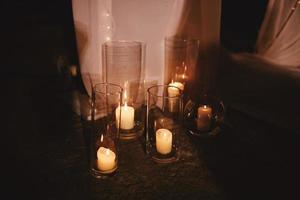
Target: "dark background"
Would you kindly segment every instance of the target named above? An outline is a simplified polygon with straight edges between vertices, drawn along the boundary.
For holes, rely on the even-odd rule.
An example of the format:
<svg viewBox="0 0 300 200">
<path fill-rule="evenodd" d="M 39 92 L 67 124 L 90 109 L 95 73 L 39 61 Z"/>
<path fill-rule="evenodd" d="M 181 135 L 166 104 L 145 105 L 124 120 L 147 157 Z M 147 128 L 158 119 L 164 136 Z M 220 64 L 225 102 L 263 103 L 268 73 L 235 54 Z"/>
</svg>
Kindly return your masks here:
<svg viewBox="0 0 300 200">
<path fill-rule="evenodd" d="M 48 163 L 44 160 L 32 161 L 30 155 L 42 150 L 38 144 L 47 140 L 52 141 L 64 134 L 61 130 L 66 130 L 69 122 L 69 117 L 67 105 L 60 102 L 59 95 L 67 93 L 74 88 L 83 89 L 80 77 L 74 78 L 67 77 L 67 72 L 59 72 L 57 67 L 62 66 L 78 65 L 78 61 L 72 15 L 71 0 L 62 0 L 40 1 L 26 0 L 28 1 L 1 1 L 2 11 L 2 47 L 1 74 L 4 88 L 1 94 L 4 120 L 4 127 L 2 140 L 6 159 L 4 172 L 7 177 L 5 186 L 11 188 L 10 196 L 21 194 L 41 193 L 39 186 L 35 181 L 37 169 Z M 223 47 L 232 52 L 253 52 L 259 28 L 263 18 L 267 0 L 222 0 L 221 42 Z M 245 163 L 244 169 L 236 173 L 248 179 L 253 175 L 258 178 L 249 183 L 247 192 L 251 191 L 251 186 L 259 184 L 259 178 L 264 172 L 253 171 L 246 176 L 248 168 Z M 269 177 L 276 176 L 276 172 L 282 176 L 282 172 L 265 169 Z M 237 182 L 227 187 L 236 187 L 240 183 L 235 181 L 243 179 L 236 179 L 231 182 Z M 257 160 L 256 151 L 251 154 L 253 160 Z M 49 172 L 50 176 L 55 176 L 55 172 Z M 262 139 L 260 146 L 268 139 Z M 277 148 L 287 148 L 285 145 Z M 269 191 L 273 189 L 266 186 Z M 230 180 L 226 178 L 227 184 Z M 240 181 L 241 185 L 246 183 Z M 255 169 L 260 169 L 257 165 Z M 226 174 L 226 170 L 221 173 Z"/>
<path fill-rule="evenodd" d="M 221 43 L 223 47 L 231 51 L 236 52 L 253 52 L 254 50 L 255 44 L 257 37 L 258 32 L 262 22 L 268 1 L 266 0 L 248 0 L 244 1 L 234 0 L 223 0 L 222 3 L 221 29 Z"/>
</svg>

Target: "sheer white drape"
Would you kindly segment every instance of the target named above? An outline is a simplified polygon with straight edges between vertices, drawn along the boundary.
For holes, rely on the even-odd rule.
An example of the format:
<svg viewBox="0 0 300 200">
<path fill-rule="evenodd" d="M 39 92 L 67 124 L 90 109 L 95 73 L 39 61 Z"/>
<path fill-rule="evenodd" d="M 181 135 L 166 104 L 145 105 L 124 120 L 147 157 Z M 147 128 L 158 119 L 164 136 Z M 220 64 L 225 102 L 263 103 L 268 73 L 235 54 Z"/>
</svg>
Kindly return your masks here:
<svg viewBox="0 0 300 200">
<path fill-rule="evenodd" d="M 256 46 L 257 54 L 276 63 L 277 64 L 289 66 L 300 66 L 300 0 L 269 0 L 268 5 L 261 29 L 260 29 Z"/>
<path fill-rule="evenodd" d="M 138 40 L 146 43 L 147 47 L 146 54 L 145 75 L 146 79 L 154 79 L 161 83 L 163 82 L 164 72 L 164 39 L 166 36 L 179 35 L 191 36 L 200 40 L 202 49 L 204 49 L 209 46 L 219 46 L 221 6 L 221 0 L 122 0 L 72 0 L 72 4 L 76 35 L 80 64 L 81 73 L 83 81 L 89 95 L 91 91 L 91 85 L 102 80 L 101 71 L 101 44 L 108 39 L 117 40 Z"/>
<path fill-rule="evenodd" d="M 300 0 L 269 0 L 264 19 L 257 40 L 255 53 L 229 53 L 227 61 L 222 72 L 222 78 L 220 86 L 226 97 L 227 101 L 230 101 L 232 106 L 253 116 L 285 128 L 288 130 L 299 130 L 299 118 L 300 106 L 299 107 L 300 96 L 299 92 L 300 86 Z M 291 106 L 291 109 L 286 109 L 286 105 Z"/>
<path fill-rule="evenodd" d="M 91 94 L 91 89 L 92 83 L 101 82 L 102 78 L 101 73 L 101 44 L 107 40 L 111 38 L 114 31 L 114 22 L 112 16 L 111 6 L 112 0 L 72 0 L 72 6 L 74 23 L 76 36 L 77 48 L 79 58 L 80 66 L 80 70 L 83 82 L 88 93 Z"/>
</svg>

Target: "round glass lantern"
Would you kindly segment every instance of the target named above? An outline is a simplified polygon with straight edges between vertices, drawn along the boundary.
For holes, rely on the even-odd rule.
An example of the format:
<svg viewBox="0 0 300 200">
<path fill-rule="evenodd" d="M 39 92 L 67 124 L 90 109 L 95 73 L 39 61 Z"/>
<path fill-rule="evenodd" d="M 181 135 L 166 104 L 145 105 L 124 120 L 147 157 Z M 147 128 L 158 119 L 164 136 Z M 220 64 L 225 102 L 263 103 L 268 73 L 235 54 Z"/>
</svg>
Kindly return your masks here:
<svg viewBox="0 0 300 200">
<path fill-rule="evenodd" d="M 102 49 L 103 57 L 102 55 L 103 65 L 103 79 L 108 82 L 120 85 L 123 89 L 123 96 L 122 103 L 118 109 L 123 111 L 120 117 L 120 139 L 133 139 L 138 137 L 142 135 L 144 130 L 144 118 L 143 118 L 145 110 L 145 100 L 140 98 L 139 99 L 142 88 L 141 90 L 144 77 L 144 67 L 145 45 L 144 43 L 136 41 L 119 40 L 115 41 L 110 41 L 106 42 L 102 45 Z"/>
<path fill-rule="evenodd" d="M 203 94 L 195 101 L 189 100 L 186 105 L 184 109 L 184 126 L 187 131 L 192 135 L 205 138 L 206 137 L 212 137 L 216 136 L 220 133 L 222 124 L 224 119 L 225 109 L 224 103 L 218 97 L 211 95 Z"/>
<path fill-rule="evenodd" d="M 182 124 L 183 94 L 181 89 L 177 87 L 173 86 L 165 85 L 156 85 L 148 88 L 147 93 L 147 120 L 146 143 L 146 150 L 148 154 L 150 154 L 153 160 L 158 163 L 168 163 L 173 162 L 178 160 L 178 137 L 182 130 Z"/>
<path fill-rule="evenodd" d="M 118 156 L 119 158 L 118 143 L 120 122 L 116 116 L 121 114 L 121 110 L 117 109 L 121 105 L 122 89 L 121 87 L 115 84 L 105 83 L 99 83 L 94 86 L 92 92 L 92 132 L 90 142 L 90 171 L 94 177 L 99 178 L 106 177 L 113 174 L 118 167 Z"/>
</svg>

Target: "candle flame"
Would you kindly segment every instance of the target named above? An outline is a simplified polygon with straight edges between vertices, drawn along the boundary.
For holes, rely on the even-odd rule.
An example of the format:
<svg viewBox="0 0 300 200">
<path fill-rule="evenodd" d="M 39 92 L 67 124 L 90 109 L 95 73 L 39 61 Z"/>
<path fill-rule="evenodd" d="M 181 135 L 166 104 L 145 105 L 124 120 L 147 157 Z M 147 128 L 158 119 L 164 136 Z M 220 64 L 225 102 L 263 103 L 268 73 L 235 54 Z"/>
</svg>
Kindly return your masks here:
<svg viewBox="0 0 300 200">
<path fill-rule="evenodd" d="M 103 142 L 103 134 L 101 134 L 101 138 L 100 141 Z"/>
<path fill-rule="evenodd" d="M 204 106 L 205 110 L 207 107 L 205 104 Z"/>
</svg>

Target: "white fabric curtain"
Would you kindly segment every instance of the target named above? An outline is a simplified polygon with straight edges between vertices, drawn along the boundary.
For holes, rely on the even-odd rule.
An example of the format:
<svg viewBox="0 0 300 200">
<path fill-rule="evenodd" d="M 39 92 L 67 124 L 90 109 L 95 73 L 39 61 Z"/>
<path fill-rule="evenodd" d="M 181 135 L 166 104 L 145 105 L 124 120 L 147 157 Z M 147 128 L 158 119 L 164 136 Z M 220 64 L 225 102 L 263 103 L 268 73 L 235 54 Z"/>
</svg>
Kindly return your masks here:
<svg viewBox="0 0 300 200">
<path fill-rule="evenodd" d="M 257 54 L 277 64 L 289 66 L 300 66 L 300 0 L 269 0 L 268 5 L 263 23 L 259 32 L 258 38 L 256 46 Z"/>
<path fill-rule="evenodd" d="M 211 46 L 219 46 L 220 33 L 221 0 L 84 0 L 72 0 L 73 13 L 75 26 L 81 73 L 87 92 L 91 94 L 91 85 L 102 80 L 101 70 L 102 66 L 101 61 L 101 44 L 107 40 L 137 40 L 146 43 L 146 51 L 145 78 L 149 80 L 157 80 L 158 83 L 162 83 L 164 75 L 164 40 L 165 36 L 182 35 L 193 37 L 200 40 L 202 49 Z"/>
<path fill-rule="evenodd" d="M 79 54 L 80 70 L 81 74 L 84 85 L 88 93 L 91 94 L 92 83 L 100 82 L 102 81 L 101 70 L 101 44 L 107 40 L 111 38 L 114 31 L 114 22 L 111 16 L 112 2 L 111 0 L 72 0 L 72 5 L 73 15 L 76 37 L 78 56 Z"/>
<path fill-rule="evenodd" d="M 287 130 L 299 130 L 299 116 L 300 108 L 299 104 L 300 98 L 299 92 L 300 86 L 300 0 L 269 0 L 265 15 L 258 36 L 256 47 L 256 53 L 230 53 L 222 73 L 222 78 L 220 86 L 226 97 L 227 101 L 230 101 L 232 106 L 260 119 L 285 128 Z M 291 105 L 293 109 L 286 109 L 285 105 Z"/>
</svg>

